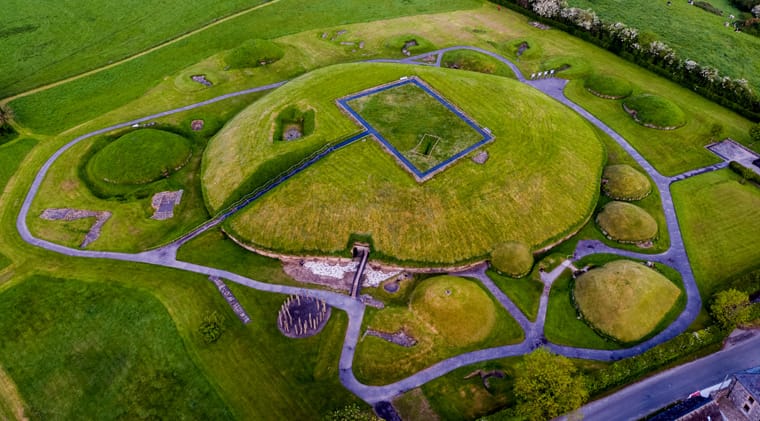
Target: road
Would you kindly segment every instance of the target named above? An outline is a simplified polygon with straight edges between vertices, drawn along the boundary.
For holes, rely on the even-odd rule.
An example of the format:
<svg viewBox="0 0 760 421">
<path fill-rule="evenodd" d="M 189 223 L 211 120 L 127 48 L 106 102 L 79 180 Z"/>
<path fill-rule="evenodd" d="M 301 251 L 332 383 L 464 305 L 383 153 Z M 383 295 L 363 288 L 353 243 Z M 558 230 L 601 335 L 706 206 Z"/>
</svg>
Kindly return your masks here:
<svg viewBox="0 0 760 421">
<path fill-rule="evenodd" d="M 685 398 L 693 392 L 722 382 L 728 374 L 760 365 L 760 333 L 755 332 L 752 338 L 714 354 L 687 364 L 674 368 L 627 387 L 614 394 L 588 404 L 581 408 L 584 419 L 591 420 L 621 421 L 636 420 L 661 408 L 677 400 Z"/>
</svg>

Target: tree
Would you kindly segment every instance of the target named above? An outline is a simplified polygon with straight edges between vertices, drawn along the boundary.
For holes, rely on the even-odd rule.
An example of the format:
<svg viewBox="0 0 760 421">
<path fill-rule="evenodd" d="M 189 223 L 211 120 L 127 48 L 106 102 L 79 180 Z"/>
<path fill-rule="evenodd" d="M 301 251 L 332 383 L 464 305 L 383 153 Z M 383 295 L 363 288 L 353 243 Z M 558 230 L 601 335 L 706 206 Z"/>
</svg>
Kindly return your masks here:
<svg viewBox="0 0 760 421">
<path fill-rule="evenodd" d="M 225 319 L 222 315 L 215 311 L 211 312 L 208 312 L 204 317 L 198 329 L 205 342 L 210 344 L 217 341 L 221 336 L 225 329 L 224 326 Z"/>
<path fill-rule="evenodd" d="M 714 297 L 713 302 L 710 308 L 712 315 L 721 325 L 724 329 L 732 329 L 739 324 L 747 322 L 750 316 L 750 304 L 748 294 L 732 288 L 730 289 L 718 292 Z"/>
<path fill-rule="evenodd" d="M 754 125 L 749 129 L 749 135 L 753 142 L 760 142 L 760 123 L 758 123 Z"/>
<path fill-rule="evenodd" d="M 518 401 L 517 412 L 531 420 L 544 420 L 553 418 L 579 408 L 588 398 L 585 377 L 576 374 L 577 370 L 572 361 L 565 357 L 552 354 L 545 348 L 540 348 L 525 357 L 522 367 L 516 376 L 514 386 L 514 393 Z"/>
</svg>

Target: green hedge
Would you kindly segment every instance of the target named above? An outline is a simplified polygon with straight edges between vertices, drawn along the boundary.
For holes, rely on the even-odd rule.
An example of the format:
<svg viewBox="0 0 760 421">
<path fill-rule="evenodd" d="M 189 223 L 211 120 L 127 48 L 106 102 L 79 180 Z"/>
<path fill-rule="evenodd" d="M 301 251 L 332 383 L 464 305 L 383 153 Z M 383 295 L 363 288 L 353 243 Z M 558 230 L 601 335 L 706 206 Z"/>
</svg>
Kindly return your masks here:
<svg viewBox="0 0 760 421">
<path fill-rule="evenodd" d="M 711 326 L 696 332 L 686 332 L 663 344 L 657 346 L 639 355 L 615 362 L 607 367 L 591 374 L 587 379 L 587 386 L 591 395 L 597 394 L 621 385 L 629 383 L 646 374 L 711 345 L 721 342 L 726 337 L 727 333 L 716 326 Z"/>
<path fill-rule="evenodd" d="M 758 174 L 752 170 L 735 161 L 731 161 L 729 164 L 729 168 L 733 171 L 739 175 L 745 180 L 760 184 L 760 174 Z"/>
</svg>

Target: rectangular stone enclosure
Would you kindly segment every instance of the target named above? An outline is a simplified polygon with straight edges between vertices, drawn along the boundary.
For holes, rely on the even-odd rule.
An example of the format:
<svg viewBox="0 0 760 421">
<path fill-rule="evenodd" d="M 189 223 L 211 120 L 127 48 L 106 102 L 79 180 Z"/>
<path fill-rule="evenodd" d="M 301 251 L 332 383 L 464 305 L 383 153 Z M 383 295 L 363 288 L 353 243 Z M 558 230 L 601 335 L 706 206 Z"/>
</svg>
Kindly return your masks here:
<svg viewBox="0 0 760 421">
<path fill-rule="evenodd" d="M 420 182 L 428 179 L 479 147 L 494 139 L 488 130 L 480 127 L 470 118 L 417 77 L 411 77 L 344 97 L 337 100 L 338 105 L 370 134 L 374 136 L 387 151 Z"/>
</svg>

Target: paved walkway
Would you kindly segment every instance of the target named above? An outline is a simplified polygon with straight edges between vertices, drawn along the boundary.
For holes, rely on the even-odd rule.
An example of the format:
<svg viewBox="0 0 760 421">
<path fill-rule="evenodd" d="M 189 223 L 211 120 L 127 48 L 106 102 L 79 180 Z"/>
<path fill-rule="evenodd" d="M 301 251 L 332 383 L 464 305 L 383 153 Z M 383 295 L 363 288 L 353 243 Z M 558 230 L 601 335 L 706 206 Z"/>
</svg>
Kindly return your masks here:
<svg viewBox="0 0 760 421">
<path fill-rule="evenodd" d="M 549 273 L 542 276 L 544 284 L 536 322 L 531 322 L 485 273 L 485 264 L 456 275 L 477 278 L 517 321 L 525 333 L 525 339 L 518 344 L 480 350 L 459 355 L 439 362 L 401 381 L 383 386 L 370 386 L 362 384 L 356 379 L 352 371 L 355 349 L 360 337 L 365 308 L 364 304 L 345 295 L 334 292 L 259 282 L 232 272 L 176 260 L 177 249 L 192 238 L 213 227 L 291 177 L 332 152 L 368 135 L 373 135 L 372 130 L 364 131 L 324 150 L 306 160 L 262 189 L 253 192 L 202 225 L 164 247 L 136 254 L 81 250 L 65 247 L 33 236 L 26 224 L 31 204 L 52 164 L 71 147 L 88 138 L 172 114 L 196 108 L 236 96 L 280 87 L 282 82 L 241 91 L 101 129 L 76 138 L 63 146 L 48 159 L 38 172 L 21 207 L 16 223 L 19 235 L 30 244 L 69 256 L 126 261 L 164 266 L 220 278 L 263 291 L 290 295 L 294 294 L 315 297 L 347 312 L 349 321 L 339 363 L 340 380 L 352 392 L 370 404 L 387 401 L 398 395 L 465 365 L 500 358 L 525 354 L 538 346 L 547 345 L 553 352 L 571 357 L 609 361 L 636 355 L 683 332 L 692 322 L 700 310 L 701 301 L 685 250 L 669 188 L 672 181 L 725 167 L 720 164 L 669 178 L 661 175 L 623 138 L 584 109 L 568 100 L 562 92 L 567 81 L 557 79 L 527 80 L 512 62 L 492 52 L 475 47 L 462 46 L 447 48 L 421 55 L 398 60 L 373 60 L 408 64 L 440 66 L 444 52 L 464 49 L 479 52 L 495 58 L 511 68 L 519 81 L 543 92 L 574 110 L 613 138 L 646 170 L 660 190 L 671 246 L 666 252 L 655 255 L 644 254 L 615 249 L 596 241 L 580 241 L 574 254 L 574 260 L 596 253 L 612 253 L 627 257 L 661 262 L 675 268 L 681 273 L 687 293 L 687 307 L 676 321 L 658 335 L 643 343 L 627 349 L 610 351 L 576 348 L 548 343 L 543 335 L 549 293 L 553 282 L 572 262 L 566 261 Z M 437 55 L 434 63 L 423 63 L 419 60 L 430 55 Z"/>
</svg>

